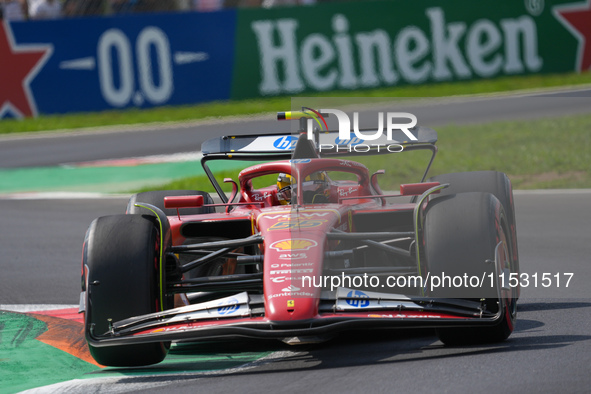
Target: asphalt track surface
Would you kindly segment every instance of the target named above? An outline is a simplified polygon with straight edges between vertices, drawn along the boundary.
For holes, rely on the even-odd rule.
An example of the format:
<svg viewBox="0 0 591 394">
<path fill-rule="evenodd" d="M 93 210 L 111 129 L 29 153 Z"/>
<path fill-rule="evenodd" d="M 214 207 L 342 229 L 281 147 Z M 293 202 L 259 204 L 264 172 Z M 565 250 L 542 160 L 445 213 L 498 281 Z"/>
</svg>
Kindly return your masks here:
<svg viewBox="0 0 591 394">
<path fill-rule="evenodd" d="M 591 192 L 518 193 L 515 198 L 521 270 L 529 275 L 548 273 L 574 273 L 570 288 L 527 286 L 518 305 L 518 324 L 509 341 L 496 345 L 445 348 L 429 330 L 413 331 L 354 332 L 317 346 L 289 347 L 274 343 L 237 342 L 231 345 L 237 350 L 272 351 L 272 357 L 244 367 L 215 374 L 196 372 L 191 364 L 179 364 L 175 370 L 158 366 L 129 372 L 120 377 L 55 386 L 52 390 L 78 392 L 233 392 L 316 392 L 333 393 L 356 392 L 588 392 L 591 381 L 589 370 L 591 363 L 591 267 L 589 259 L 591 247 L 588 225 L 591 214 Z M 79 293 L 81 244 L 88 224 L 97 216 L 125 212 L 126 198 L 80 199 L 0 200 L 0 304 L 77 304 Z M 187 150 L 187 141 L 196 141 L 206 135 L 278 132 L 275 122 L 255 120 L 246 123 L 182 126 L 160 131 L 113 131 L 106 139 L 104 132 L 86 135 L 0 140 L 0 168 L 52 165 L 66 162 L 171 153 Z M 519 100 L 519 107 L 509 98 L 482 99 L 466 102 L 433 104 L 429 108 L 432 119 L 421 123 L 434 127 L 439 124 L 533 118 L 589 112 L 588 91 L 578 91 L 548 98 Z M 179 137 L 173 146 L 163 144 Z M 441 111 L 438 119 L 434 113 L 439 107 Z M 478 101 L 481 106 L 469 107 Z"/>
<path fill-rule="evenodd" d="M 591 210 L 591 192 L 518 193 L 515 197 L 521 267 L 525 273 L 575 273 L 568 289 L 535 287 L 524 288 L 518 307 L 518 323 L 515 331 L 508 341 L 495 345 L 464 347 L 444 347 L 430 330 L 411 331 L 356 332 L 341 336 L 327 343 L 315 346 L 289 347 L 276 343 L 255 343 L 244 341 L 233 344 L 235 350 L 273 351 L 271 358 L 248 367 L 218 374 L 190 372 L 196 368 L 191 362 L 177 364 L 175 369 L 165 365 L 131 371 L 122 377 L 72 383 L 51 389 L 96 392 L 121 392 L 134 391 L 172 393 L 196 392 L 211 393 L 236 391 L 258 393 L 285 392 L 322 392 L 326 393 L 370 392 L 587 392 L 591 379 L 588 368 L 591 363 L 591 305 L 590 289 L 591 273 L 588 221 Z M 86 227 L 93 218 L 101 215 L 123 213 L 126 202 L 124 198 L 88 200 L 0 200 L 0 242 L 2 273 L 0 280 L 0 304 L 76 304 L 79 293 L 79 264 L 81 245 Z M 199 346 L 194 351 L 198 356 Z"/>
</svg>

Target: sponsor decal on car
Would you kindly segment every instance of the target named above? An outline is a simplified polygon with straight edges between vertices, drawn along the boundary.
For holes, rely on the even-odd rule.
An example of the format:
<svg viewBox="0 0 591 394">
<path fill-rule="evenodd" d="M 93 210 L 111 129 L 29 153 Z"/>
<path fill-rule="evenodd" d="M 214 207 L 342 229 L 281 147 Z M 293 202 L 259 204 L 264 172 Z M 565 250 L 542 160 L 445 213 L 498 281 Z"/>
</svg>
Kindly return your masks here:
<svg viewBox="0 0 591 394">
<path fill-rule="evenodd" d="M 369 306 L 370 302 L 369 300 L 369 296 L 363 292 L 358 290 L 352 290 L 347 294 L 347 298 L 346 303 L 351 306 L 358 308 L 364 308 Z"/>
<path fill-rule="evenodd" d="M 281 254 L 279 257 L 279 259 L 286 260 L 295 260 L 306 259 L 309 257 L 305 254 L 307 253 L 284 253 L 286 254 Z"/>
<path fill-rule="evenodd" d="M 279 255 L 279 259 L 282 260 L 298 260 L 307 259 L 308 257 L 309 256 L 305 253 L 283 253 Z"/>
<path fill-rule="evenodd" d="M 272 196 L 272 193 L 268 192 L 260 193 L 256 192 L 258 193 L 252 193 L 251 198 L 258 202 L 264 201 L 267 198 Z"/>
<path fill-rule="evenodd" d="M 347 188 L 339 188 L 338 192 L 339 196 L 344 197 L 346 197 L 352 195 L 352 194 L 357 192 L 359 188 L 357 187 L 349 187 Z"/>
<path fill-rule="evenodd" d="M 319 219 L 324 218 L 329 220 L 331 213 L 337 216 L 338 220 L 341 221 L 341 216 L 340 212 L 336 209 L 302 209 L 297 212 L 294 210 L 287 210 L 281 209 L 276 212 L 265 212 L 258 215 L 256 220 L 256 224 L 258 227 L 259 222 L 262 218 L 275 219 L 287 218 L 302 219 Z M 269 208 L 269 211 L 274 210 L 271 208 Z"/>
<path fill-rule="evenodd" d="M 243 170 L 239 172 L 238 177 L 241 178 L 244 174 L 249 173 L 255 172 L 260 170 L 263 166 L 259 164 L 260 165 L 256 165 Z"/>
<path fill-rule="evenodd" d="M 286 269 L 284 270 L 278 270 L 270 271 L 271 276 L 272 275 L 281 274 L 288 274 L 293 273 L 297 274 L 308 273 L 312 273 L 313 271 L 313 269 Z"/>
<path fill-rule="evenodd" d="M 297 267 L 310 266 L 314 266 L 314 263 L 283 263 L 279 264 L 277 263 L 273 263 L 272 265 L 271 263 L 271 268 L 288 268 Z"/>
<path fill-rule="evenodd" d="M 232 298 L 227 300 L 220 303 L 218 309 L 217 307 L 217 312 L 221 315 L 227 315 L 231 314 L 235 312 L 239 309 L 240 305 L 238 300 L 234 298 Z"/>
<path fill-rule="evenodd" d="M 311 262 L 307 262 L 305 263 L 301 262 L 299 263 L 291 263 L 291 267 L 308 267 L 313 266 L 316 264 Z"/>
<path fill-rule="evenodd" d="M 346 139 L 342 139 L 338 136 L 334 141 L 336 145 L 351 145 L 351 146 L 360 144 L 364 143 L 364 140 L 356 136 L 351 133 L 350 138 Z M 351 166 L 348 164 L 341 163 L 341 165 L 344 165 Z"/>
<path fill-rule="evenodd" d="M 398 314 L 368 314 L 369 319 L 370 318 L 441 318 L 441 316 L 437 315 L 427 315 L 429 314 L 424 315 L 408 314 L 396 313 Z"/>
<path fill-rule="evenodd" d="M 303 228 L 308 229 L 318 227 L 325 223 L 328 220 L 317 220 L 301 219 L 281 218 L 278 222 L 269 227 L 269 231 L 278 230 L 287 230 L 295 228 Z"/>
<path fill-rule="evenodd" d="M 293 213 L 278 215 L 267 215 L 265 216 L 269 219 L 294 219 L 299 220 L 308 219 L 316 217 L 323 217 L 329 215 L 328 211 L 323 213 L 316 212 L 312 212 L 314 213 Z"/>
<path fill-rule="evenodd" d="M 269 295 L 267 299 L 273 299 L 273 298 L 290 296 L 309 297 L 314 297 L 314 294 L 309 292 L 304 292 L 298 291 L 296 292 L 285 292 L 274 294 Z"/>
<path fill-rule="evenodd" d="M 288 281 L 293 281 L 300 280 L 302 279 L 301 275 L 300 277 L 280 276 L 277 276 L 279 277 L 274 277 L 270 278 L 271 281 L 275 283 L 282 283 Z"/>
<path fill-rule="evenodd" d="M 293 239 L 286 239 L 277 241 L 271 244 L 269 248 L 279 251 L 309 250 L 310 249 L 317 246 L 318 244 L 316 241 L 308 239 L 300 238 L 295 238 Z"/>
<path fill-rule="evenodd" d="M 273 146 L 278 149 L 283 150 L 290 150 L 294 148 L 297 141 L 297 137 L 289 135 L 290 136 L 285 136 L 278 138 L 273 142 Z"/>
</svg>

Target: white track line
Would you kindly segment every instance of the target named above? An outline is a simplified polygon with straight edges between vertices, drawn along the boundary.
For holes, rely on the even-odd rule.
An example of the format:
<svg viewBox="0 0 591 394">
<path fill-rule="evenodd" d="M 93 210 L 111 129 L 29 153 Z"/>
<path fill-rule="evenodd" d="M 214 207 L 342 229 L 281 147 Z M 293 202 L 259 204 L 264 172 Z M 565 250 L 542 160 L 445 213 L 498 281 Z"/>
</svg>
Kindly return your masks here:
<svg viewBox="0 0 591 394">
<path fill-rule="evenodd" d="M 513 190 L 514 195 L 545 195 L 568 194 L 591 194 L 591 189 L 538 189 L 534 190 Z"/>
<path fill-rule="evenodd" d="M 0 194 L 0 200 L 68 200 L 75 199 L 73 200 L 84 199 L 122 199 L 129 198 L 131 194 L 110 194 L 94 192 L 23 192 L 21 193 L 14 193 Z"/>
<path fill-rule="evenodd" d="M 84 162 L 73 162 L 60 164 L 61 167 L 69 168 L 90 167 L 121 166 L 125 166 L 125 164 L 119 164 L 129 162 L 135 165 L 152 164 L 172 163 L 196 161 L 200 161 L 203 155 L 200 151 L 193 151 L 191 152 L 183 152 L 165 155 L 161 155 L 143 156 L 122 158 L 110 159 L 106 159 Z"/>
<path fill-rule="evenodd" d="M 71 304 L 0 304 L 0 310 L 3 311 L 19 312 L 22 313 L 43 311 L 56 310 L 75 308 L 79 308 L 79 305 Z"/>
</svg>

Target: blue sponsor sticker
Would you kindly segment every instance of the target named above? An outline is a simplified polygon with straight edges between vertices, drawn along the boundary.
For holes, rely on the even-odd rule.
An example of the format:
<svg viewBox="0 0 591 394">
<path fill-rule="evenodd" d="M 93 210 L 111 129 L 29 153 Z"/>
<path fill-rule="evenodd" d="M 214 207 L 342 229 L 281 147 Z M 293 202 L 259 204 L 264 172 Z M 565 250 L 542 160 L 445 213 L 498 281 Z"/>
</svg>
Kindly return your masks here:
<svg viewBox="0 0 591 394">
<path fill-rule="evenodd" d="M 347 296 L 348 299 L 346 301 L 350 306 L 358 308 L 363 308 L 368 307 L 370 303 L 369 298 L 369 296 L 361 291 L 357 290 L 353 290 L 348 293 Z"/>
<path fill-rule="evenodd" d="M 296 164 L 307 163 L 311 162 L 311 159 L 292 159 L 294 160 L 290 160 L 290 162 Z"/>
<path fill-rule="evenodd" d="M 234 298 L 232 298 L 219 304 L 220 306 L 218 307 L 217 312 L 221 315 L 227 315 L 231 314 L 235 312 L 239 309 L 240 305 L 238 300 Z"/>
<path fill-rule="evenodd" d="M 284 136 L 277 139 L 273 142 L 273 146 L 278 149 L 283 150 L 290 150 L 294 148 L 297 141 L 297 137 L 293 136 Z"/>
<path fill-rule="evenodd" d="M 351 133 L 349 137 L 349 139 L 340 139 L 338 136 L 335 140 L 335 144 L 340 145 L 348 145 L 353 146 L 361 144 L 365 141 L 364 140 L 357 137 L 355 134 Z"/>
</svg>

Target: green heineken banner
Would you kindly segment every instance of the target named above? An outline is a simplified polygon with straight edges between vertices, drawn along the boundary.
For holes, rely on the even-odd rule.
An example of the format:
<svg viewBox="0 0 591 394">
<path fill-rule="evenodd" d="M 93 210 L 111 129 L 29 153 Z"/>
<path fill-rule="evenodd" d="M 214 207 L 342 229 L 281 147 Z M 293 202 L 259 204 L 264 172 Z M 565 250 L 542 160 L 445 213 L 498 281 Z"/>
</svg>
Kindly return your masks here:
<svg viewBox="0 0 591 394">
<path fill-rule="evenodd" d="M 291 7 L 266 10 L 247 9 L 238 13 L 238 20 L 232 94 L 235 99 L 252 97 L 398 86 L 403 85 L 467 80 L 538 73 L 555 73 L 588 70 L 591 65 L 591 0 L 579 2 L 539 0 L 503 0 L 475 2 L 471 0 L 419 1 L 393 0 L 325 3 L 310 7 Z"/>
</svg>

